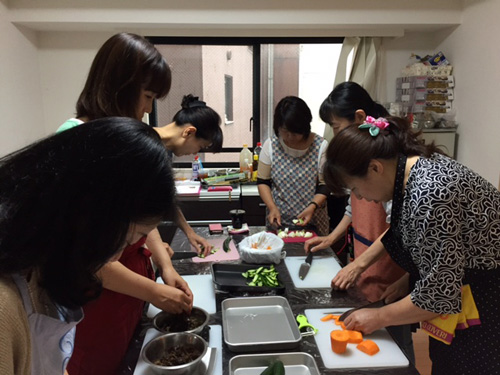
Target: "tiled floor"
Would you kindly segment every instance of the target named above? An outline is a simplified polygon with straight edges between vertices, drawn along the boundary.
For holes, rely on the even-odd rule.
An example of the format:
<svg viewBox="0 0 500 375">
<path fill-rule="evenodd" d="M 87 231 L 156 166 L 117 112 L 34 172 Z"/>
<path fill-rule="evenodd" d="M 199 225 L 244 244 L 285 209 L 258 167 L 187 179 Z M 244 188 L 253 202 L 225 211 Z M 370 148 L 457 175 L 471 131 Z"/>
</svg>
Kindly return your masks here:
<svg viewBox="0 0 500 375">
<path fill-rule="evenodd" d="M 429 358 L 428 348 L 428 344 L 429 336 L 420 329 L 418 329 L 416 333 L 413 333 L 413 339 L 415 355 L 416 363 L 416 367 L 421 375 L 431 375 L 431 362 Z"/>
</svg>

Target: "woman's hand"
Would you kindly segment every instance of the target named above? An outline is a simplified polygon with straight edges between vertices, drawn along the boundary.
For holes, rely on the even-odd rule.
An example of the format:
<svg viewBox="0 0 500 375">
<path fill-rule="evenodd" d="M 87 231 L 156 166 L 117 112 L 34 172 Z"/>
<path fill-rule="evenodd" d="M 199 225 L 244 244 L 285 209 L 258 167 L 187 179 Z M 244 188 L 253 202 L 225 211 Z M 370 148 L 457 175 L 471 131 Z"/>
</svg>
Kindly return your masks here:
<svg viewBox="0 0 500 375">
<path fill-rule="evenodd" d="M 270 209 L 269 210 L 268 219 L 269 223 L 273 226 L 281 227 L 281 215 L 279 209 L 275 206 L 274 208 Z"/>
<path fill-rule="evenodd" d="M 384 300 L 386 304 L 388 304 L 400 299 L 405 296 L 409 294 L 409 274 L 407 273 L 398 280 L 389 286 L 387 288 L 381 296 L 381 300 Z"/>
<path fill-rule="evenodd" d="M 345 326 L 347 330 L 354 330 L 362 332 L 364 334 L 370 334 L 379 329 L 384 328 L 384 322 L 380 315 L 381 309 L 379 308 L 367 308 L 355 311 L 348 316 L 344 321 Z"/>
<path fill-rule="evenodd" d="M 329 248 L 333 243 L 332 239 L 328 236 L 319 236 L 308 239 L 304 244 L 304 248 L 306 252 L 306 253 L 311 252 L 315 252 L 324 249 Z"/>
<path fill-rule="evenodd" d="M 179 314 L 183 312 L 190 312 L 192 308 L 193 302 L 193 298 L 187 294 L 182 290 L 165 284 L 156 283 L 153 293 L 153 297 L 149 302 L 153 304 L 156 307 L 164 311 L 175 314 Z"/>
<path fill-rule="evenodd" d="M 193 305 L 193 294 L 188 284 L 177 272 L 174 268 L 171 268 L 167 270 L 162 270 L 161 276 L 165 284 L 172 287 L 176 288 L 184 292 L 188 297 L 191 300 L 190 305 L 191 309 Z"/>
<path fill-rule="evenodd" d="M 344 290 L 354 285 L 359 277 L 363 271 L 357 264 L 355 260 L 344 267 L 343 267 L 331 281 L 331 287 L 335 290 Z"/>
<path fill-rule="evenodd" d="M 297 223 L 298 226 L 305 226 L 312 220 L 316 207 L 315 205 L 311 204 L 310 203 L 303 211 L 297 215 L 297 218 L 303 220 L 302 223 Z"/>
<path fill-rule="evenodd" d="M 195 248 L 198 253 L 199 254 L 203 254 L 205 257 L 209 255 L 212 248 L 212 245 L 204 238 L 197 234 L 193 231 L 190 231 L 189 234 L 186 234 L 191 245 Z"/>
</svg>

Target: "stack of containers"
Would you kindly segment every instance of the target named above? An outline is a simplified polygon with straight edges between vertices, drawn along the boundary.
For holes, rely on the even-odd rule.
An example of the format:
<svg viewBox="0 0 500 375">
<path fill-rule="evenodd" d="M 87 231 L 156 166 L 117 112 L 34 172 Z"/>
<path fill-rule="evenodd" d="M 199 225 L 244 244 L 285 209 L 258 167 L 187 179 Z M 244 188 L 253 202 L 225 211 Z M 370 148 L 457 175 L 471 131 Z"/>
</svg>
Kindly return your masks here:
<svg viewBox="0 0 500 375">
<path fill-rule="evenodd" d="M 415 63 L 405 68 L 402 72 L 403 76 L 396 79 L 396 101 L 402 103 L 403 107 L 403 113 L 409 114 L 411 113 L 416 114 L 431 111 L 438 113 L 448 113 L 452 108 L 452 102 L 454 98 L 454 91 L 455 84 L 451 66 L 440 52 L 428 60 L 428 64 L 441 64 L 439 65 L 427 65 L 423 63 Z"/>
</svg>

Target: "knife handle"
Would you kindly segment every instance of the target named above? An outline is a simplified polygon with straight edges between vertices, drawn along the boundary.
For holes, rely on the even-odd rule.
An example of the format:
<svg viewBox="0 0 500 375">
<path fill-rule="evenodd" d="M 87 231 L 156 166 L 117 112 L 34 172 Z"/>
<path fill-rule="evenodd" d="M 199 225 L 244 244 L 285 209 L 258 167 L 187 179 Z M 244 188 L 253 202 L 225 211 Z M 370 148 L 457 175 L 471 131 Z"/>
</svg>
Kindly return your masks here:
<svg viewBox="0 0 500 375">
<path fill-rule="evenodd" d="M 307 256 L 305 260 L 305 262 L 311 264 L 313 255 L 314 254 L 310 251 Z"/>
</svg>

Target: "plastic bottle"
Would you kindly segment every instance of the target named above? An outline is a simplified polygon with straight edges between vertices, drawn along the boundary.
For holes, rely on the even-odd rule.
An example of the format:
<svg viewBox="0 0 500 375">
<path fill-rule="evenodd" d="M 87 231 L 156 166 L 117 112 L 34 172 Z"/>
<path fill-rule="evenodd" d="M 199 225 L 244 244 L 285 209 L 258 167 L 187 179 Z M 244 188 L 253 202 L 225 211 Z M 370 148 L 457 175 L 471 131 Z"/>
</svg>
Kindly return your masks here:
<svg viewBox="0 0 500 375">
<path fill-rule="evenodd" d="M 244 144 L 242 149 L 240 153 L 239 161 L 240 171 L 248 175 L 249 168 L 249 164 L 251 165 L 253 158 L 252 152 L 248 149 L 248 145 Z"/>
<path fill-rule="evenodd" d="M 259 159 L 259 155 L 258 155 L 254 153 L 253 157 L 252 170 L 252 181 L 256 181 L 257 179 L 257 175 Z"/>
<path fill-rule="evenodd" d="M 198 180 L 199 178 L 200 163 L 198 154 L 196 155 L 193 162 L 192 163 L 192 180 Z"/>
<path fill-rule="evenodd" d="M 259 159 L 260 157 L 260 153 L 262 149 L 262 143 L 260 142 L 258 142 L 256 148 L 255 146 L 253 154 L 258 156 Z"/>
</svg>

